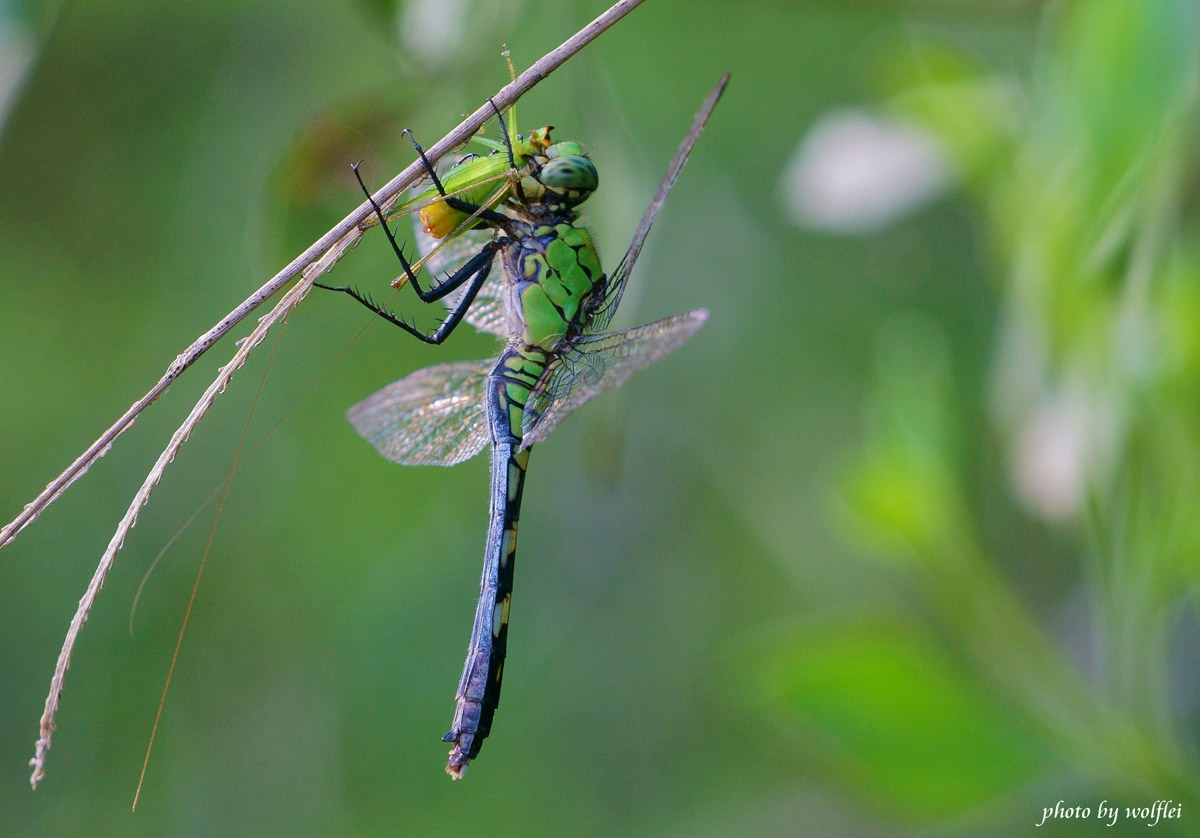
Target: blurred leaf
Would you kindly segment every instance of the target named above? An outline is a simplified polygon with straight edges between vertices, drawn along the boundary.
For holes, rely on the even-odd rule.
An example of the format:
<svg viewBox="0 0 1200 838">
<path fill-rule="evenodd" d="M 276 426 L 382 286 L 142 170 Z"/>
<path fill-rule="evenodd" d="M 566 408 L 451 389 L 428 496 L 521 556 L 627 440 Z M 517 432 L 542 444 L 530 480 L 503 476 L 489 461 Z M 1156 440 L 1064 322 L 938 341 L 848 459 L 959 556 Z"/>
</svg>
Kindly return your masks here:
<svg viewBox="0 0 1200 838">
<path fill-rule="evenodd" d="M 1109 351 L 1123 284 L 1133 280 L 1140 261 L 1154 258 L 1158 231 L 1169 222 L 1170 187 L 1179 182 L 1180 124 L 1186 124 L 1187 108 L 1195 109 L 1197 13 L 1194 4 L 1170 0 L 1101 0 L 1070 4 L 1047 44 L 1032 91 L 1031 114 L 1011 172 L 999 169 L 993 175 L 998 200 L 992 204 L 998 229 L 1009 235 L 1013 303 L 1030 310 L 1045 336 L 1049 376 L 1055 378 L 1064 366 L 1076 367 L 1090 377 L 1111 376 Z"/>
<path fill-rule="evenodd" d="M 835 771 L 835 779 L 851 788 L 865 789 L 881 803 L 916 819 L 959 816 L 1037 778 L 1051 766 L 1049 744 L 1029 718 L 995 698 L 966 670 L 952 661 L 910 626 L 892 622 L 871 621 L 823 626 L 788 637 L 769 667 L 768 678 L 782 714 L 815 735 Z"/>
<path fill-rule="evenodd" d="M 976 186 L 988 185 L 991 175 L 1011 157 L 1022 116 L 1020 93 L 1016 80 L 999 76 L 947 43 L 928 40 L 908 40 L 903 50 L 893 50 L 888 57 L 886 86 L 895 93 L 888 104 L 899 114 L 920 124 L 936 136 L 947 152 L 960 178 Z"/>
<path fill-rule="evenodd" d="M 945 337 L 935 320 L 910 313 L 895 316 L 880 330 L 876 345 L 876 371 L 867 389 L 867 447 L 859 463 L 850 470 L 843 483 L 843 494 L 856 518 L 856 535 L 868 534 L 887 549 L 923 559 L 952 550 L 960 540 L 965 514 L 955 475 L 955 458 L 950 439 L 951 397 L 946 386 L 950 371 Z"/>
<path fill-rule="evenodd" d="M 1179 0 L 1091 0 L 1069 4 L 1052 80 L 1056 83 L 1043 104 L 1053 109 L 1053 123 L 1073 131 L 1075 151 L 1090 154 L 1096 175 L 1095 194 L 1103 199 L 1142 157 L 1177 115 L 1185 97 L 1194 94 L 1197 24 L 1196 4 Z M 1072 124 L 1078 118 L 1079 130 Z"/>
<path fill-rule="evenodd" d="M 1015 124 L 1018 118 L 1014 86 L 989 76 L 955 83 L 931 83 L 910 90 L 892 100 L 891 104 L 897 111 L 918 122 L 935 134 L 946 149 L 958 175 L 966 182 L 976 184 L 985 179 L 1011 154 Z"/>
</svg>

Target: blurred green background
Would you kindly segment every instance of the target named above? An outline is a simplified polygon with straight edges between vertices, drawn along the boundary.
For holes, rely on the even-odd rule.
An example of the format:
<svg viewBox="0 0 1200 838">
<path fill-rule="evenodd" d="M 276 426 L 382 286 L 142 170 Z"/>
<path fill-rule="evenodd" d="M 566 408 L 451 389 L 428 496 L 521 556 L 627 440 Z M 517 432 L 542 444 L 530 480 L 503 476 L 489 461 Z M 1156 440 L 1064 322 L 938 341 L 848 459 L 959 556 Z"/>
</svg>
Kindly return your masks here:
<svg viewBox="0 0 1200 838">
<path fill-rule="evenodd" d="M 128 811 L 168 664 L 213 515 L 210 505 L 173 545 L 132 603 L 151 561 L 228 473 L 272 340 L 218 401 L 140 517 L 75 652 L 44 785 L 30 793 L 26 767 L 60 641 L 97 559 L 147 467 L 233 345 L 212 351 L 80 482 L 0 556 L 0 832 L 50 834 L 896 835 L 1026 835 L 1059 800 L 1091 815 L 1047 822 L 1057 835 L 1142 834 L 1146 822 L 1123 811 L 1169 798 L 1184 809 L 1155 834 L 1197 834 L 1200 561 L 1200 248 L 1196 159 L 1198 11 L 1192 0 L 740 2 L 650 0 L 520 101 L 522 129 L 550 123 L 591 150 L 603 187 L 585 208 L 607 266 L 614 266 L 697 104 L 723 71 L 734 79 L 656 226 L 617 321 L 625 326 L 699 306 L 711 321 L 686 347 L 571 418 L 534 453 L 526 495 L 504 699 L 486 747 L 462 783 L 442 774 L 447 728 L 475 601 L 487 505 L 486 457 L 451 470 L 394 467 L 360 440 L 343 418 L 349 404 L 427 363 L 494 354 L 492 339 L 463 330 L 436 349 L 377 324 L 354 340 L 367 315 L 347 300 L 315 292 L 293 315 L 277 348 L 196 600 L 136 816 Z M 502 43 L 521 70 L 605 8 L 605 2 L 30 2 L 0 2 L 0 519 L 9 519 L 149 386 L 188 343 L 359 202 L 351 162 L 377 187 L 412 159 L 402 126 L 431 143 L 506 81 Z M 331 277 L 380 292 L 397 270 L 383 238 L 372 232 Z M 1115 827 L 1096 817 L 1101 800 L 1122 808 Z"/>
</svg>

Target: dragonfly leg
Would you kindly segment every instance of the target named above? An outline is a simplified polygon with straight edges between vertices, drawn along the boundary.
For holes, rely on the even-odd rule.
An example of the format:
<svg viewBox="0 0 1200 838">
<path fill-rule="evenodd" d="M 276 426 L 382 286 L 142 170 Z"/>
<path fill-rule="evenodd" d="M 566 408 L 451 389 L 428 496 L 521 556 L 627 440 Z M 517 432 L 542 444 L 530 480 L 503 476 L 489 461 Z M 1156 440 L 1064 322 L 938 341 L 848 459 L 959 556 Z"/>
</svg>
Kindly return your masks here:
<svg viewBox="0 0 1200 838">
<path fill-rule="evenodd" d="M 511 139 L 507 125 L 501 112 L 489 96 L 489 101 L 496 115 L 506 151 L 511 172 L 516 173 L 517 167 Z M 528 203 L 519 178 L 513 177 L 511 187 L 519 203 L 524 204 Z"/>
<path fill-rule="evenodd" d="M 504 137 L 504 150 L 509 156 L 509 171 L 515 174 L 511 177 L 512 187 L 512 193 L 516 198 L 518 203 L 525 204 L 529 203 L 521 186 L 521 179 L 517 177 L 517 158 L 512 152 L 512 139 L 509 135 L 509 127 L 504 120 L 504 116 L 496 106 L 491 97 L 487 97 L 487 102 L 496 113 L 496 118 L 500 123 L 500 136 Z"/>
<path fill-rule="evenodd" d="M 355 163 L 352 168 L 361 189 L 370 203 L 404 272 L 406 278 L 422 301 L 429 302 L 439 297 L 426 297 L 430 292 L 423 290 L 410 264 L 396 240 L 383 214 L 382 210 L 365 185 L 359 171 L 359 163 Z"/>
<path fill-rule="evenodd" d="M 470 265 L 475 264 L 475 258 L 469 262 L 452 277 L 439 285 L 426 290 L 421 288 L 416 275 L 389 227 L 381 209 L 365 185 L 359 172 L 359 164 L 355 163 L 352 168 L 360 186 L 375 212 L 397 258 L 401 264 L 406 278 L 422 302 L 430 303 L 441 299 L 464 282 L 470 275 L 470 270 L 455 282 L 455 278 Z M 468 214 L 478 213 L 478 217 L 495 225 L 508 232 L 512 229 L 512 219 L 505 215 L 488 210 L 481 210 L 477 206 L 448 196 L 444 201 L 453 208 Z M 435 177 L 432 168 L 422 152 L 422 158 L 430 174 Z M 344 290 L 340 287 L 335 288 L 316 283 L 320 287 L 332 290 Z"/>
<path fill-rule="evenodd" d="M 429 177 L 440 195 L 446 196 L 446 191 L 432 164 L 428 159 L 423 148 L 409 129 L 405 128 L 402 133 L 408 138 L 416 151 Z"/>
<path fill-rule="evenodd" d="M 499 240 L 486 243 L 477 254 L 437 287 L 430 289 L 430 301 L 436 301 L 466 283 L 467 287 L 462 297 L 450 312 L 448 316 L 434 332 L 428 334 L 385 308 L 376 304 L 371 297 L 350 286 L 331 286 L 318 283 L 313 284 L 323 289 L 345 293 L 385 320 L 397 326 L 426 343 L 437 345 L 445 341 L 462 320 L 490 273 L 496 251 L 502 247 L 506 240 Z"/>
<path fill-rule="evenodd" d="M 506 151 L 510 169 L 515 170 L 517 168 L 511 140 L 508 130 L 507 125 L 501 112 L 492 99 L 489 97 L 488 101 L 496 115 Z"/>
</svg>

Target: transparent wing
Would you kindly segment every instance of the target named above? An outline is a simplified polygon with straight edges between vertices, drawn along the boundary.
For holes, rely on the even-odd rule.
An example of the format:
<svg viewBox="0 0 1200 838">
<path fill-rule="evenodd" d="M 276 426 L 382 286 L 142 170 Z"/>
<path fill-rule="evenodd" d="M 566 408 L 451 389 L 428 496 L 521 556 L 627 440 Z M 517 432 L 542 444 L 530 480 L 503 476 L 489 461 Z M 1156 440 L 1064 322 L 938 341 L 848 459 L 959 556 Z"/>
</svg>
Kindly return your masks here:
<svg viewBox="0 0 1200 838">
<path fill-rule="evenodd" d="M 628 250 L 609 278 L 602 299 L 591 317 L 590 328 L 596 331 L 604 330 L 611 321 L 617 309 L 627 281 L 652 226 L 691 151 L 729 80 L 727 73 L 711 91 L 698 112 L 688 132 L 679 145 L 673 157 L 653 199 L 642 217 Z"/>
<path fill-rule="evenodd" d="M 585 336 L 553 362 L 534 389 L 528 401 L 523 424 L 525 448 L 541 441 L 568 415 L 591 398 L 621 384 L 635 372 L 649 365 L 682 345 L 704 324 L 709 313 L 704 310 L 693 310 L 620 332 Z"/>
<path fill-rule="evenodd" d="M 429 255 L 424 265 L 434 282 L 441 282 L 477 253 L 493 235 L 492 231 L 485 229 L 463 231 L 447 241 L 436 239 L 425 232 L 418 216 L 414 215 L 414 234 L 421 256 Z M 500 336 L 506 336 L 505 297 L 505 281 L 499 264 L 493 264 L 491 272 L 464 317 L 465 321 L 480 331 Z M 447 296 L 445 302 L 449 308 L 456 307 L 466 289 L 466 286 Z"/>
<path fill-rule="evenodd" d="M 436 238 L 425 231 L 421 215 L 417 211 L 434 195 L 431 181 L 426 176 L 416 182 L 410 191 L 410 198 L 401 208 L 402 213 L 411 214 L 415 240 L 427 277 L 435 284 L 441 282 L 479 252 L 481 248 L 493 235 L 489 229 L 467 230 L 443 239 Z M 479 292 L 464 319 L 478 330 L 501 336 L 505 335 L 504 296 L 504 283 L 502 273 L 493 265 L 492 273 Z M 450 163 L 438 173 L 448 187 L 455 171 L 462 164 L 478 164 L 487 160 L 472 154 L 444 156 L 443 161 Z M 466 287 L 443 298 L 449 308 L 457 306 Z M 507 182 L 498 182 L 492 196 L 498 199 L 507 192 Z"/>
<path fill-rule="evenodd" d="M 485 379 L 492 361 L 469 361 L 436 365 L 419 370 L 379 390 L 348 410 L 348 418 L 354 428 L 386 458 L 402 465 L 454 465 L 473 457 L 485 447 L 490 439 L 485 416 L 483 399 Z"/>
</svg>

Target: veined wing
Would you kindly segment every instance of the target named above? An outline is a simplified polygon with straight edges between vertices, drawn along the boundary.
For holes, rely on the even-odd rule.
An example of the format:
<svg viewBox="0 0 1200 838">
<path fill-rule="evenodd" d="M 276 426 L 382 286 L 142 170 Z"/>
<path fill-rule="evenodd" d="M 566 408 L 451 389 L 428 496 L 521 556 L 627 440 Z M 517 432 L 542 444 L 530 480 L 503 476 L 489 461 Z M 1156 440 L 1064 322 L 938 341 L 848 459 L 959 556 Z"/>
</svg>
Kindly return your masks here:
<svg viewBox="0 0 1200 838">
<path fill-rule="evenodd" d="M 429 255 L 423 266 L 436 283 L 442 281 L 477 253 L 484 244 L 492 238 L 493 232 L 487 229 L 465 230 L 448 240 L 437 239 L 426 232 L 419 217 L 414 214 L 414 235 L 421 256 Z M 480 289 L 474 301 L 463 318 L 477 330 L 499 336 L 506 336 L 505 296 L 505 279 L 498 265 L 494 265 L 488 278 Z M 449 308 L 454 309 L 467 289 L 465 285 L 461 290 L 448 295 L 444 300 Z"/>
<path fill-rule="evenodd" d="M 635 372 L 649 365 L 682 345 L 705 323 L 708 314 L 707 310 L 699 309 L 672 316 L 621 332 L 585 335 L 570 349 L 553 362 L 531 393 L 525 411 L 523 449 L 540 442 L 568 415 L 591 398 L 621 384 Z"/>
<path fill-rule="evenodd" d="M 629 248 L 617 267 L 610 276 L 602 299 L 591 317 L 590 328 L 596 331 L 604 330 L 611 321 L 618 307 L 626 283 L 654 221 L 683 167 L 691 151 L 729 80 L 727 73 L 709 94 L 695 118 L 690 129 L 679 145 L 673 157 L 653 199 L 643 215 Z"/>
<path fill-rule="evenodd" d="M 410 198 L 398 211 L 411 217 L 418 251 L 425 269 L 437 279 L 451 272 L 471 257 L 487 239 L 489 232 L 485 230 L 469 230 L 448 238 L 438 238 L 426 230 L 419 211 L 426 203 L 436 200 L 437 196 L 427 175 L 423 175 L 410 189 Z M 444 169 L 439 174 L 444 183 L 448 173 L 474 159 L 475 155 L 464 154 L 445 156 L 437 168 Z M 504 188 L 505 184 L 500 184 L 498 188 Z"/>
<path fill-rule="evenodd" d="M 484 384 L 491 361 L 468 361 L 435 365 L 417 371 L 381 389 L 348 410 L 348 419 L 358 432 L 386 458 L 401 465 L 454 465 L 476 456 L 490 441 L 484 410 Z"/>
</svg>

